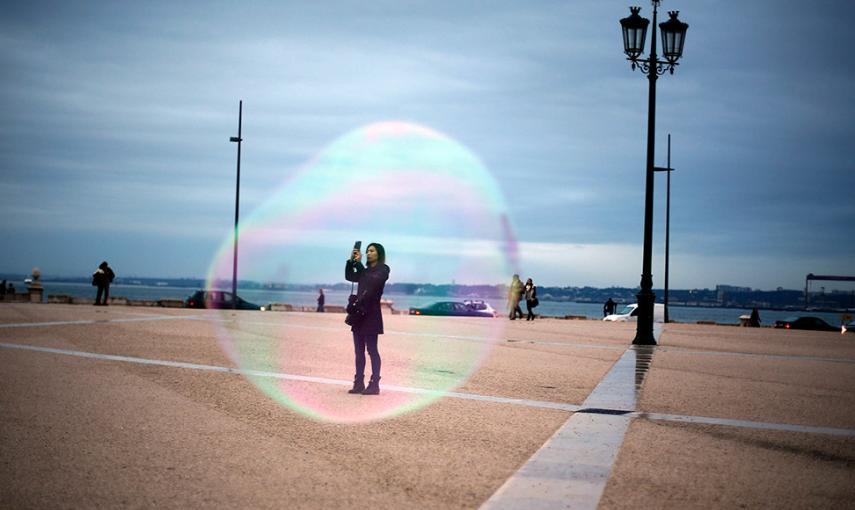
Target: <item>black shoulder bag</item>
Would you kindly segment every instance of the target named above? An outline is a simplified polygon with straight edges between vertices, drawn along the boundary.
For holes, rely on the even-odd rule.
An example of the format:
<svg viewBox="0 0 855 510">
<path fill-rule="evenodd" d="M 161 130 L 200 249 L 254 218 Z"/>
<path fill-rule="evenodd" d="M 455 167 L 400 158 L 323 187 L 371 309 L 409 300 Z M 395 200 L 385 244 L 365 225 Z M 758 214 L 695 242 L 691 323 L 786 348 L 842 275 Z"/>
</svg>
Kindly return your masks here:
<svg viewBox="0 0 855 510">
<path fill-rule="evenodd" d="M 362 323 L 366 315 L 366 311 L 359 297 L 364 297 L 365 292 L 363 291 L 362 296 L 358 296 L 353 293 L 353 282 L 351 292 L 348 298 L 348 303 L 346 309 L 347 315 L 344 322 L 348 325 L 355 327 Z"/>
</svg>

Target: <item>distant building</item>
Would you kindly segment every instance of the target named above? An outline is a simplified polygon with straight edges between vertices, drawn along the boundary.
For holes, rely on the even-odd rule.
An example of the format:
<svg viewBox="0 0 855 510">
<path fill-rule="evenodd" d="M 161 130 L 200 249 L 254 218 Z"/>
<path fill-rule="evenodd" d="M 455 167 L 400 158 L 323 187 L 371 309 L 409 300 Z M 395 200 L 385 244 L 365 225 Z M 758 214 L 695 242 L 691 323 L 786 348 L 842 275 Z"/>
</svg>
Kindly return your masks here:
<svg viewBox="0 0 855 510">
<path fill-rule="evenodd" d="M 727 299 L 727 294 L 744 293 L 749 293 L 752 289 L 749 287 L 743 287 L 727 285 L 716 285 L 716 294 L 718 303 L 721 304 L 725 303 Z"/>
</svg>

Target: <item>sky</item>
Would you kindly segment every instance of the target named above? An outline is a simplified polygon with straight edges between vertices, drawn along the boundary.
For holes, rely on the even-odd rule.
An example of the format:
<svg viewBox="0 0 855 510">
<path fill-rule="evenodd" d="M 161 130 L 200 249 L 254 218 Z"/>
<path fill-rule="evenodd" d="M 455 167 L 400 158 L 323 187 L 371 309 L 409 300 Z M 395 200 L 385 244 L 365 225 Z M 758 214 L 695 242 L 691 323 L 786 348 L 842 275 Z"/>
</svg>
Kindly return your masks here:
<svg viewBox="0 0 855 510">
<path fill-rule="evenodd" d="M 344 135 L 374 122 L 411 122 L 443 134 L 476 156 L 502 193 L 518 247 L 520 274 L 547 286 L 638 286 L 641 270 L 649 82 L 624 59 L 619 19 L 629 15 L 628 3 L 609 1 L 373 1 L 327 2 L 19 2 L 5 6 L 0 22 L 0 206 L 1 272 L 26 274 L 37 265 L 45 275 L 85 276 L 107 259 L 120 276 L 203 277 L 233 230 L 236 147 L 238 100 L 242 100 L 241 218 L 264 206 L 291 177 Z M 689 27 L 680 67 L 657 80 L 656 165 L 666 166 L 667 134 L 672 134 L 670 288 L 710 288 L 722 283 L 764 289 L 803 287 L 806 273 L 855 275 L 855 167 L 851 149 L 855 137 L 853 75 L 848 50 L 855 5 L 847 1 L 742 1 L 663 1 L 659 16 L 676 9 Z M 655 288 L 664 284 L 665 177 L 656 175 L 653 274 Z M 313 272 L 312 281 L 334 283 L 340 279 L 340 259 L 332 258 L 328 271 Z M 421 281 L 417 270 L 394 271 L 395 246 L 387 246 L 396 281 Z M 640 1 L 642 16 L 651 17 L 650 2 Z"/>
</svg>

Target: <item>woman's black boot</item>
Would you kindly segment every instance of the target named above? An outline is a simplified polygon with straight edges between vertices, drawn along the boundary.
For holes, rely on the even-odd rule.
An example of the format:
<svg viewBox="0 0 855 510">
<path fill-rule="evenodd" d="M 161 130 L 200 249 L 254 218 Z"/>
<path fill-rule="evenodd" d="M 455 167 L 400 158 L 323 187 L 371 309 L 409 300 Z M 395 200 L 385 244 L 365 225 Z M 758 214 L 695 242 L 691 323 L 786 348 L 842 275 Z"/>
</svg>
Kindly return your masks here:
<svg viewBox="0 0 855 510">
<path fill-rule="evenodd" d="M 378 375 L 376 378 L 372 376 L 367 387 L 362 392 L 363 395 L 379 395 L 380 391 L 379 386 L 379 382 L 380 378 Z"/>
<path fill-rule="evenodd" d="M 347 392 L 353 394 L 362 394 L 365 389 L 364 377 L 358 377 L 358 376 L 354 378 L 354 383 L 352 389 Z"/>
</svg>

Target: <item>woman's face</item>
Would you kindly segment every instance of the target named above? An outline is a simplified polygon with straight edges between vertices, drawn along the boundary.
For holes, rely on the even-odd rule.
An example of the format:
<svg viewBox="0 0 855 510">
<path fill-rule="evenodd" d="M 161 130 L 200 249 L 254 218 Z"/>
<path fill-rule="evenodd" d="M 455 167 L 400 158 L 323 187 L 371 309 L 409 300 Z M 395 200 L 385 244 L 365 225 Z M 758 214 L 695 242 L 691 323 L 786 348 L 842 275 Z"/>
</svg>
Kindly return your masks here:
<svg viewBox="0 0 855 510">
<path fill-rule="evenodd" d="M 366 252 L 369 265 L 372 265 L 376 263 L 378 259 L 378 254 L 376 249 L 373 245 L 368 247 Z"/>
</svg>

